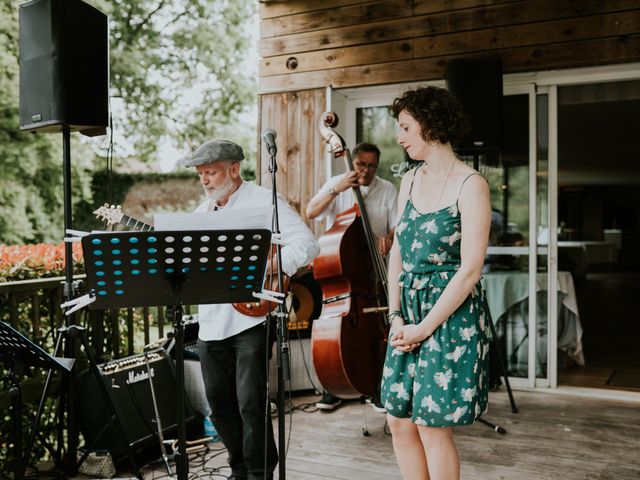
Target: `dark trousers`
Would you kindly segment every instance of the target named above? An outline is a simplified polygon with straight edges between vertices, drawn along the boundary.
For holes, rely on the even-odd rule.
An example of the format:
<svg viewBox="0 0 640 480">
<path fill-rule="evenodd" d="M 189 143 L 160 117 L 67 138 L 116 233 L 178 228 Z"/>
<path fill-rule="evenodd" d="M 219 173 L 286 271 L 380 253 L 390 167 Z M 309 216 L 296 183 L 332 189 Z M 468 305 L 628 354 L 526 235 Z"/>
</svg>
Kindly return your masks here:
<svg viewBox="0 0 640 480">
<path fill-rule="evenodd" d="M 278 459 L 266 394 L 267 372 L 267 351 L 271 351 L 272 341 L 267 346 L 267 330 L 264 323 L 226 339 L 214 341 L 198 341 L 198 347 L 207 398 L 212 411 L 211 419 L 229 454 L 229 462 L 233 474 L 239 478 L 256 479 L 271 479 Z M 265 460 L 265 441 L 266 443 L 266 463 Z M 267 417 L 265 430 L 265 413 Z"/>
</svg>

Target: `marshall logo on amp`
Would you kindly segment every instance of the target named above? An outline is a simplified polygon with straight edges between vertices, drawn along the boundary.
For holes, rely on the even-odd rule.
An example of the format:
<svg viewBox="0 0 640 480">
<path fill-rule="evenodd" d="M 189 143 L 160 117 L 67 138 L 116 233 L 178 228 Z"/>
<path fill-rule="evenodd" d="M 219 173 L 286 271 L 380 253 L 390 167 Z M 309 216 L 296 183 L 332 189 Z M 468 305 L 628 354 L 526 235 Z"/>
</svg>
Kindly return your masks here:
<svg viewBox="0 0 640 480">
<path fill-rule="evenodd" d="M 127 384 L 134 384 L 139 382 L 144 381 L 149 379 L 149 375 L 146 370 L 143 370 L 137 373 L 130 371 L 128 373 Z M 150 367 L 149 370 L 152 378 L 155 377 L 154 367 Z"/>
</svg>

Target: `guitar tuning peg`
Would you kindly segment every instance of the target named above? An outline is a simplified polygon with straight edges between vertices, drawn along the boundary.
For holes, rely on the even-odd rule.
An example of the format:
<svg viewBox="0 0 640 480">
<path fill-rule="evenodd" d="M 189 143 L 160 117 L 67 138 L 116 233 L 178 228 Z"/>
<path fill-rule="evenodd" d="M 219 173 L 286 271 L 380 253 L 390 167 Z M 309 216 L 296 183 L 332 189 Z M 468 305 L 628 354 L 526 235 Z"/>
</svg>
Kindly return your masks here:
<svg viewBox="0 0 640 480">
<path fill-rule="evenodd" d="M 112 209 L 114 209 L 115 207 L 112 203 L 110 207 Z"/>
<path fill-rule="evenodd" d="M 121 210 L 122 206 L 121 208 L 121 205 L 117 205 L 116 209 L 117 208 L 119 210 Z"/>
</svg>

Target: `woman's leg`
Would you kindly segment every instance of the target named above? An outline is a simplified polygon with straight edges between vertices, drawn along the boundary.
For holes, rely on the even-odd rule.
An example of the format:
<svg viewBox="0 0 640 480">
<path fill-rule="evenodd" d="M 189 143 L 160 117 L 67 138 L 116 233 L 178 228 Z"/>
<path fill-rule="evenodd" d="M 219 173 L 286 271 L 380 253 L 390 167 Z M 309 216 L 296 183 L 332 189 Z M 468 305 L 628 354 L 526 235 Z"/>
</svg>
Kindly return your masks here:
<svg viewBox="0 0 640 480">
<path fill-rule="evenodd" d="M 436 427 L 416 426 L 428 461 L 428 468 L 431 480 L 459 480 L 460 476 L 460 462 L 457 449 L 454 442 L 452 427 Z"/>
<path fill-rule="evenodd" d="M 387 414 L 387 419 L 392 435 L 392 442 L 396 458 L 403 476 L 404 480 L 429 480 L 429 474 L 425 452 L 417 427 L 409 418 L 398 418 Z"/>
</svg>

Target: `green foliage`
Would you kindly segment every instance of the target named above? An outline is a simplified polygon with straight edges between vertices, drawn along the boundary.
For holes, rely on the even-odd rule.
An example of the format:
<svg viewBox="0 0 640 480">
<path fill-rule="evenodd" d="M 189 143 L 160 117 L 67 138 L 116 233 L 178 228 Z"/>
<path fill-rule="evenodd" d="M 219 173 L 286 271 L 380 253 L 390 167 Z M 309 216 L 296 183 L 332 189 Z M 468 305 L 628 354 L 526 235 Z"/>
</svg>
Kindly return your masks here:
<svg viewBox="0 0 640 480">
<path fill-rule="evenodd" d="M 53 241 L 62 239 L 62 161 L 61 140 L 59 136 L 30 134 L 19 131 L 18 50 L 18 30 L 17 7 L 11 2 L 5 1 L 0 4 L 0 79 L 0 159 L 3 173 L 0 177 L 0 241 L 8 243 Z M 75 187 L 80 193 L 84 190 L 80 181 Z M 75 166 L 76 172 L 82 167 Z"/>
<path fill-rule="evenodd" d="M 184 152 L 213 137 L 229 137 L 243 144 L 247 158 L 248 175 L 255 171 L 255 125 L 247 126 L 246 117 L 255 105 L 255 78 L 247 73 L 246 62 L 249 46 L 249 21 L 255 13 L 256 3 L 252 0 L 138 0 L 134 2 L 122 0 L 86 0 L 110 16 L 110 91 L 114 131 L 123 133 L 113 139 L 117 155 L 152 163 L 167 146 Z M 0 157 L 3 173 L 0 177 L 0 243 L 16 244 L 60 241 L 63 236 L 62 138 L 60 134 L 24 133 L 19 131 L 18 1 L 0 0 Z M 96 203 L 91 196 L 91 169 L 105 166 L 103 139 L 88 140 L 75 133 L 71 135 L 72 197 L 76 212 L 85 212 Z M 87 224 L 82 216 L 77 223 L 74 218 L 74 229 Z"/>
<path fill-rule="evenodd" d="M 74 226 L 78 229 L 85 231 L 103 228 L 104 224 L 91 213 L 99 206 L 105 203 L 121 205 L 130 189 L 141 182 L 150 183 L 157 183 L 160 189 L 162 183 L 172 179 L 195 178 L 194 172 L 185 170 L 169 173 L 129 173 L 111 172 L 107 170 L 99 170 L 93 173 L 91 182 L 92 202 L 84 201 L 77 203 L 74 213 Z M 185 206 L 177 205 L 179 210 Z"/>
<path fill-rule="evenodd" d="M 163 0 L 93 0 L 93 4 L 109 15 L 112 36 L 110 48 L 111 96 L 123 100 L 126 113 L 120 118 L 114 118 L 114 123 L 125 126 L 129 143 L 133 144 L 137 157 L 146 160 L 155 158 L 159 148 L 159 139 L 170 139 L 173 146 L 181 150 L 197 145 L 210 138 L 228 135 L 239 123 L 239 114 L 249 111 L 249 106 L 255 102 L 255 78 L 246 75 L 246 60 L 249 46 L 248 23 L 255 11 L 256 3 L 252 0 L 194 0 L 175 2 Z"/>
</svg>

